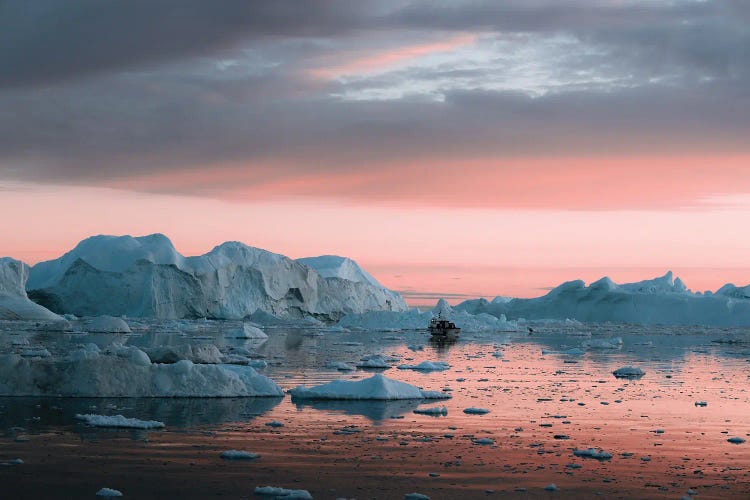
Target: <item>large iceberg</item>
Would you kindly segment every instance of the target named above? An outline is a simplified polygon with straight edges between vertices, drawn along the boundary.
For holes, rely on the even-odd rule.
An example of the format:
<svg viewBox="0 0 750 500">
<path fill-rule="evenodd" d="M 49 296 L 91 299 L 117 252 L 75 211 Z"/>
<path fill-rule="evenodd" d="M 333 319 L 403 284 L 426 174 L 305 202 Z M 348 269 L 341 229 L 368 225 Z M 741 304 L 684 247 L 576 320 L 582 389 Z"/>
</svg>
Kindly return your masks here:
<svg viewBox="0 0 750 500">
<path fill-rule="evenodd" d="M 61 317 L 45 308 L 31 301 L 27 296 L 25 289 L 25 284 L 29 274 L 29 266 L 22 262 L 4 256 L 0 261 L 0 320 L 27 320 L 62 321 Z"/>
<path fill-rule="evenodd" d="M 0 355 L 0 396 L 122 397 L 273 397 L 284 396 L 281 388 L 270 379 L 248 366 L 195 364 L 188 360 L 182 360 L 172 364 L 153 363 L 144 352 L 134 346 L 115 346 L 107 352 L 102 352 L 96 345 L 90 344 L 59 358 L 40 358 L 28 359 L 15 354 Z"/>
<path fill-rule="evenodd" d="M 346 271 L 326 277 L 314 269 L 322 257 L 309 260 L 310 265 L 290 259 L 284 256 L 235 242 L 222 243 L 204 256 L 185 257 L 178 253 L 166 235 L 156 234 L 142 237 L 120 236 L 95 236 L 82 241 L 74 249 L 57 259 L 37 264 L 31 269 L 26 287 L 31 298 L 55 311 L 85 316 L 101 315 L 167 318 L 200 318 L 240 319 L 261 311 L 285 318 L 313 317 L 325 320 L 336 320 L 348 313 L 359 313 L 374 310 L 406 310 L 406 305 L 401 296 L 364 277 L 369 276 L 351 260 L 342 258 L 339 268 Z M 320 269 L 332 269 L 337 266 L 327 265 Z"/>
<path fill-rule="evenodd" d="M 715 293 L 692 293 L 679 278 L 674 278 L 672 273 L 668 271 L 664 276 L 635 283 L 618 284 L 605 277 L 587 286 L 580 280 L 567 282 L 551 290 L 547 295 L 537 298 L 488 301 L 484 299 L 470 300 L 457 305 L 454 309 L 473 314 L 486 313 L 499 317 L 535 319 L 571 319 L 587 322 L 607 322 L 675 325 L 750 326 L 750 287 L 742 288 L 727 284 Z"/>
</svg>

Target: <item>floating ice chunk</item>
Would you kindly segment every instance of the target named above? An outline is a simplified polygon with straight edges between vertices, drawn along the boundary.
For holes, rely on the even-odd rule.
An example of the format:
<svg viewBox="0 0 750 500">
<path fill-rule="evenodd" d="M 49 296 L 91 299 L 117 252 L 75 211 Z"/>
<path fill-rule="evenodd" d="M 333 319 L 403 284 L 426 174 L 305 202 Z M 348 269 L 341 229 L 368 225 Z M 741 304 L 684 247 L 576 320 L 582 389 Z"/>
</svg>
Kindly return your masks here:
<svg viewBox="0 0 750 500">
<path fill-rule="evenodd" d="M 623 342 L 621 337 L 614 337 L 616 338 L 604 339 L 594 339 L 586 341 L 582 343 L 582 347 L 589 349 L 621 349 Z"/>
<path fill-rule="evenodd" d="M 259 458 L 260 456 L 259 454 L 251 452 L 238 450 L 228 450 L 221 453 L 220 458 L 227 460 L 253 460 Z"/>
<path fill-rule="evenodd" d="M 173 364 L 151 364 L 144 352 L 132 346 L 127 348 L 115 346 L 113 355 L 104 355 L 94 346 L 87 346 L 75 351 L 65 358 L 23 358 L 17 355 L 0 355 L 0 395 L 14 396 L 117 397 L 235 397 L 258 396 L 284 396 L 281 388 L 271 380 L 247 366 L 227 365 L 197 365 L 186 359 Z"/>
<path fill-rule="evenodd" d="M 589 458 L 600 460 L 608 460 L 612 458 L 612 454 L 603 450 L 594 448 L 589 448 L 587 449 L 574 449 L 573 454 L 578 457 Z"/>
<path fill-rule="evenodd" d="M 697 401 L 693 404 L 697 407 L 705 407 L 709 404 L 705 401 Z"/>
<path fill-rule="evenodd" d="M 105 487 L 104 487 L 97 491 L 96 496 L 101 497 L 122 497 L 123 493 L 122 492 L 118 490 Z"/>
<path fill-rule="evenodd" d="M 111 316 L 103 315 L 94 318 L 88 321 L 85 326 L 87 331 L 95 333 L 131 333 L 131 330 L 127 323 L 121 318 Z"/>
<path fill-rule="evenodd" d="M 452 397 L 451 395 L 445 392 L 439 391 L 429 391 L 423 390 L 421 391 L 423 399 L 451 399 Z"/>
<path fill-rule="evenodd" d="M 43 347 L 30 347 L 22 350 L 20 355 L 24 357 L 33 357 L 46 358 L 51 357 L 51 353 L 47 349 Z"/>
<path fill-rule="evenodd" d="M 554 483 L 548 484 L 550 485 L 545 486 L 544 490 L 549 491 L 557 491 L 560 489 Z"/>
<path fill-rule="evenodd" d="M 430 500 L 430 497 L 426 495 L 419 493 L 414 492 L 416 493 L 410 493 L 405 495 L 404 498 L 406 500 Z"/>
<path fill-rule="evenodd" d="M 495 443 L 494 439 L 484 437 L 486 438 L 481 438 L 475 439 L 472 441 L 474 444 L 483 445 L 494 445 Z"/>
<path fill-rule="evenodd" d="M 242 327 L 240 328 L 228 331 L 224 335 L 225 337 L 230 338 L 257 339 L 266 339 L 269 337 L 261 329 L 248 323 L 244 323 Z"/>
<path fill-rule="evenodd" d="M 338 361 L 332 361 L 327 364 L 326 367 L 330 369 L 335 369 L 341 371 L 352 371 L 356 369 L 355 367 L 347 363 Z"/>
<path fill-rule="evenodd" d="M 401 370 L 429 371 L 444 371 L 450 369 L 450 365 L 445 362 L 436 362 L 424 361 L 416 365 L 399 365 L 397 368 Z"/>
<path fill-rule="evenodd" d="M 364 358 L 361 362 L 357 364 L 357 368 L 374 369 L 386 369 L 391 368 L 391 365 L 380 355 Z"/>
<path fill-rule="evenodd" d="M 462 411 L 466 414 L 475 415 L 483 415 L 489 413 L 490 411 L 489 409 L 473 407 L 468 407 L 470 408 L 466 408 Z"/>
<path fill-rule="evenodd" d="M 564 354 L 578 356 L 582 355 L 586 353 L 583 349 L 577 348 L 572 348 L 562 352 Z"/>
<path fill-rule="evenodd" d="M 280 499 L 285 500 L 312 500 L 313 498 L 311 494 L 306 490 L 294 490 L 277 487 L 266 486 L 262 487 L 256 487 L 254 491 L 256 495 L 268 496 L 278 500 Z"/>
<path fill-rule="evenodd" d="M 150 348 L 145 348 L 144 350 L 153 363 L 175 363 L 181 360 L 188 360 L 194 363 L 205 364 L 217 364 L 222 363 L 223 359 L 222 355 L 218 348 L 213 344 L 198 344 L 194 345 L 188 344 L 179 344 L 181 345 L 161 346 Z"/>
<path fill-rule="evenodd" d="M 740 444 L 745 443 L 746 440 L 744 438 L 740 437 L 732 437 L 727 439 L 728 442 L 734 444 Z"/>
<path fill-rule="evenodd" d="M 434 407 L 421 409 L 417 408 L 418 409 L 413 410 L 413 413 L 433 416 L 445 416 L 449 413 L 447 409 L 444 405 L 439 407 Z"/>
<path fill-rule="evenodd" d="M 303 399 L 359 400 L 390 400 L 413 399 L 425 399 L 425 393 L 417 387 L 410 384 L 385 377 L 381 373 L 359 381 L 336 380 L 319 386 L 308 388 L 303 386 L 299 386 L 289 391 L 292 398 Z"/>
<path fill-rule="evenodd" d="M 122 415 L 117 415 L 111 416 L 92 414 L 77 414 L 76 418 L 84 421 L 89 425 L 97 427 L 137 428 L 138 429 L 148 429 L 165 428 L 164 422 L 149 420 L 141 420 L 133 418 L 127 418 Z"/>
<path fill-rule="evenodd" d="M 645 372 L 641 369 L 637 367 L 626 366 L 618 369 L 612 372 L 616 378 L 633 379 L 638 379 L 644 376 Z"/>
</svg>

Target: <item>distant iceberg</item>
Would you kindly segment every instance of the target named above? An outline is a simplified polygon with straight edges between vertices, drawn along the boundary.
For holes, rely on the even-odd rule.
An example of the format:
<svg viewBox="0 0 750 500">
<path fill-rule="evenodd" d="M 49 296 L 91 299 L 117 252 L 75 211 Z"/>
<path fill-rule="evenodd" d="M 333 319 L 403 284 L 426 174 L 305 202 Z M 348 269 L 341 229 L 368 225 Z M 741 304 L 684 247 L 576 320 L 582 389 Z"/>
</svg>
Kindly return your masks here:
<svg viewBox="0 0 750 500">
<path fill-rule="evenodd" d="M 261 312 L 283 318 L 297 319 L 309 317 L 325 320 L 336 320 L 348 313 L 361 313 L 374 310 L 406 310 L 406 304 L 400 295 L 383 287 L 349 258 L 325 256 L 295 261 L 284 256 L 235 242 L 225 242 L 204 255 L 184 258 L 165 235 L 156 234 L 142 237 L 120 236 L 94 236 L 80 242 L 74 249 L 57 259 L 40 263 L 31 268 L 26 288 L 31 298 L 55 311 L 83 316 L 128 316 L 132 317 L 241 319 Z"/>
<path fill-rule="evenodd" d="M 679 278 L 674 278 L 672 273 L 668 272 L 663 276 L 651 280 L 619 285 L 605 277 L 587 286 L 580 280 L 567 282 L 551 290 L 547 295 L 537 298 L 490 302 L 484 299 L 470 300 L 455 306 L 455 310 L 473 314 L 483 313 L 509 318 L 574 320 L 586 322 L 602 322 L 677 325 L 750 326 L 750 286 L 744 288 L 726 284 L 715 293 L 704 294 L 691 292 Z"/>
</svg>

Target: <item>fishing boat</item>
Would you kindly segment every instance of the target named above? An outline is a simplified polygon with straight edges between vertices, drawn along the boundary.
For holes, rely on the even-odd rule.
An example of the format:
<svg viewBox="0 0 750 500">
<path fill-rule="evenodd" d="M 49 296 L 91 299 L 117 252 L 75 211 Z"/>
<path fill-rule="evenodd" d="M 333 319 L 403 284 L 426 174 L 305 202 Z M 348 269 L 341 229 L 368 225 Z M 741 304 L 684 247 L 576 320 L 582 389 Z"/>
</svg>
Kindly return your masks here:
<svg viewBox="0 0 750 500">
<path fill-rule="evenodd" d="M 437 318 L 432 318 L 428 326 L 428 330 L 432 338 L 437 338 L 456 339 L 460 333 L 461 329 L 455 325 L 455 323 L 448 320 L 439 315 Z"/>
</svg>

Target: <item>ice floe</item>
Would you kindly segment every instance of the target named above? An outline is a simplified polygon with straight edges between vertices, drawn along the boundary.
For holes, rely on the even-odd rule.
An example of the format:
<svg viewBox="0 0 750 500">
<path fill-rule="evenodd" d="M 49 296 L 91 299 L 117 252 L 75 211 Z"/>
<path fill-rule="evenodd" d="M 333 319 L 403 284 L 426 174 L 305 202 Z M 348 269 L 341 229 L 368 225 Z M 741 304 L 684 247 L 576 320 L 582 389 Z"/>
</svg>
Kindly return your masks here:
<svg viewBox="0 0 750 500">
<path fill-rule="evenodd" d="M 279 487 L 265 486 L 263 487 L 256 487 L 254 491 L 256 495 L 271 497 L 278 500 L 312 500 L 313 498 L 311 494 L 307 490 L 295 489 L 288 489 Z"/>
<path fill-rule="evenodd" d="M 127 418 L 120 414 L 112 416 L 93 414 L 77 414 L 76 418 L 83 421 L 90 426 L 101 427 L 128 428 L 145 429 L 156 429 L 165 427 L 164 422 L 149 420 L 142 420 L 134 418 Z"/>
<path fill-rule="evenodd" d="M 357 381 L 338 380 L 314 387 L 299 386 L 288 391 L 294 399 L 330 399 L 353 400 L 389 400 L 412 399 L 449 399 L 450 395 L 440 393 L 423 391 L 417 387 L 407 383 L 388 378 L 379 373 L 369 378 Z"/>
<path fill-rule="evenodd" d="M 102 352 L 96 345 L 90 344 L 73 351 L 67 356 L 60 358 L 25 358 L 15 354 L 0 355 L 0 395 L 11 396 L 28 396 L 55 395 L 71 397 L 221 397 L 282 396 L 283 392 L 278 385 L 249 366 L 196 364 L 188 360 L 181 360 L 173 364 L 152 363 L 146 353 L 135 347 L 115 345 Z"/>
</svg>

